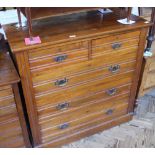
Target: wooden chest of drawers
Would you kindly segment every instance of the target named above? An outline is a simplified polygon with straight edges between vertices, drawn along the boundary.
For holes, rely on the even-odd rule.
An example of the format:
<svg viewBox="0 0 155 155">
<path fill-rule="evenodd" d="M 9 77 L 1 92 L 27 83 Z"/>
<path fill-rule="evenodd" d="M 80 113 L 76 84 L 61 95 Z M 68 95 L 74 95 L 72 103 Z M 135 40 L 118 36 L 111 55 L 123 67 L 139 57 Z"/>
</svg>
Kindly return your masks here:
<svg viewBox="0 0 155 155">
<path fill-rule="evenodd" d="M 17 84 L 20 80 L 11 60 L 9 55 L 7 53 L 0 51 L 0 146 L 1 148 L 8 147 L 30 147 L 29 137 L 28 134 L 24 116 L 23 113 L 22 107 Z"/>
<path fill-rule="evenodd" d="M 90 12 L 75 14 L 39 21 L 33 22 L 34 36 L 39 35 L 43 43 L 30 46 L 24 46 L 24 38 L 27 34 L 27 28 L 17 29 L 12 25 L 8 25 L 4 27 L 11 48 L 17 62 L 20 74 L 26 102 L 26 104 L 35 147 L 56 147 L 61 145 L 95 133 L 129 120 L 132 118 L 134 104 L 141 66 L 147 30 L 150 24 L 137 17 L 131 17 L 137 22 L 132 25 L 125 25 L 121 24 L 116 20 L 123 18 L 113 13 L 103 15 L 95 11 Z"/>
</svg>

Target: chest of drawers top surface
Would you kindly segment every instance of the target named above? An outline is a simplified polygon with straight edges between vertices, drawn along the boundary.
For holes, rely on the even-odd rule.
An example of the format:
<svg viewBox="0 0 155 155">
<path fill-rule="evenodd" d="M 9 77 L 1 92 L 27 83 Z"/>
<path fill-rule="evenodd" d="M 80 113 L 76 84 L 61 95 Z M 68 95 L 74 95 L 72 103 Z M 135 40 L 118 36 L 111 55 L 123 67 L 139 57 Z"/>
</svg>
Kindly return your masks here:
<svg viewBox="0 0 155 155">
<path fill-rule="evenodd" d="M 25 45 L 24 38 L 28 37 L 28 28 L 27 26 L 22 28 L 23 29 L 18 28 L 13 24 L 9 25 L 5 25 L 4 28 L 6 35 L 10 45 L 13 52 L 16 52 L 41 47 L 58 43 L 65 43 L 68 41 L 75 41 L 80 39 L 88 40 L 92 37 L 104 35 L 109 35 L 113 33 L 118 32 L 136 29 L 137 28 L 146 27 L 150 25 L 150 23 L 146 23 L 146 20 L 143 19 L 135 16 L 132 16 L 132 20 L 134 20 L 137 22 L 135 24 L 129 25 L 120 24 L 117 20 L 121 19 L 126 18 L 126 14 L 120 15 L 121 14 L 112 13 L 106 14 L 104 15 L 98 11 L 88 11 L 90 12 L 85 12 L 81 13 L 62 16 L 45 19 L 43 20 L 33 21 L 32 25 L 33 31 L 33 36 L 39 36 L 41 39 L 42 44 L 39 44 L 28 46 Z"/>
<path fill-rule="evenodd" d="M 7 52 L 1 52 L 0 50 L 0 87 L 3 86 L 19 82 L 20 80 L 16 70 L 13 64 L 9 55 L 10 54 L 5 53 Z"/>
</svg>

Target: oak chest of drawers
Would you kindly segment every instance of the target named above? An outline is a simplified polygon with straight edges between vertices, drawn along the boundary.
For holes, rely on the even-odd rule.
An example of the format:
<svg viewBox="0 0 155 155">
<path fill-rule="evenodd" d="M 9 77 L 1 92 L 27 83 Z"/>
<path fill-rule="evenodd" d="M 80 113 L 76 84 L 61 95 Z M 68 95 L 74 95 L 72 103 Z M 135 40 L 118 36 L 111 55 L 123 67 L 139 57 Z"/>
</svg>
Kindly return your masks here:
<svg viewBox="0 0 155 155">
<path fill-rule="evenodd" d="M 0 51 L 0 146 L 1 148 L 8 147 L 30 147 L 29 137 L 28 134 L 24 116 L 23 112 L 17 84 L 20 80 L 18 75 L 14 67 L 10 57 L 7 53 Z"/>
<path fill-rule="evenodd" d="M 42 43 L 29 46 L 24 45 L 24 38 L 28 35 L 26 26 L 22 29 L 18 29 L 13 25 L 8 25 L 4 27 L 10 46 L 17 62 L 21 78 L 32 134 L 35 147 L 56 147 L 95 133 L 127 121 L 132 118 L 137 86 L 142 60 L 146 36 L 147 30 L 150 24 L 137 17 L 131 17 L 137 22 L 132 25 L 125 25 L 121 24 L 116 20 L 123 18 L 113 13 L 103 15 L 96 11 L 89 12 L 57 17 L 40 21 L 33 21 L 34 36 L 40 36 Z"/>
</svg>

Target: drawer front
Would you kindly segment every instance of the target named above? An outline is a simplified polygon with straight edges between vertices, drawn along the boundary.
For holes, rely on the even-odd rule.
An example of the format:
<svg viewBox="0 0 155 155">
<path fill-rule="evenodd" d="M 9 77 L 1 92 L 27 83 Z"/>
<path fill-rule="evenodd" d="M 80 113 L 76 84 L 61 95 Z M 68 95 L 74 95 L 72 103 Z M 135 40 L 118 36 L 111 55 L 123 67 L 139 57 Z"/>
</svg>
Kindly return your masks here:
<svg viewBox="0 0 155 155">
<path fill-rule="evenodd" d="M 82 84 L 98 78 L 105 78 L 106 76 L 110 76 L 115 74 L 120 73 L 131 70 L 134 70 L 136 62 L 134 61 L 130 61 L 132 62 L 129 62 L 121 64 L 116 64 L 112 65 L 102 68 L 102 67 L 95 70 L 86 72 L 84 73 L 71 76 L 59 77 L 56 79 L 51 79 L 48 81 L 44 81 L 39 83 L 35 85 L 34 86 L 35 93 L 47 92 L 50 91 L 61 90 L 63 88 L 68 88 L 72 86 Z M 47 77 L 49 77 L 48 74 Z"/>
<path fill-rule="evenodd" d="M 12 105 L 13 102 L 14 104 L 14 99 L 13 94 L 12 96 L 5 98 L 1 98 L 0 101 L 0 108 L 7 107 Z"/>
<path fill-rule="evenodd" d="M 129 61 L 133 61 L 136 60 L 137 52 L 137 48 L 135 47 L 136 48 L 132 48 L 129 50 L 123 50 L 120 52 L 116 52 L 116 51 L 109 53 L 107 53 L 101 56 L 98 56 L 91 60 L 76 64 L 67 66 L 63 65 L 61 68 L 57 67 L 53 68 L 46 68 L 35 70 L 31 70 L 31 72 L 33 83 L 37 83 L 43 81 L 49 80 L 50 78 L 55 79 L 59 77 L 64 77 L 68 75 L 71 75 L 76 74 L 77 76 L 77 73 L 80 74 L 87 71 L 96 69 L 100 67 L 104 68 L 106 67 L 120 63 L 124 63 Z"/>
<path fill-rule="evenodd" d="M 19 122 L 18 113 L 16 107 L 15 101 L 14 99 L 14 95 L 11 87 L 2 87 L 0 90 L 0 147 L 21 147 L 25 146 L 23 137 L 22 132 L 21 126 Z"/>
<path fill-rule="evenodd" d="M 122 74 L 118 74 L 110 77 L 107 77 L 95 80 L 88 83 L 87 83 L 73 87 L 72 87 L 68 89 L 62 89 L 59 91 L 55 91 L 43 94 L 43 93 L 35 95 L 36 99 L 36 102 L 37 106 L 42 106 L 46 104 L 52 104 L 62 102 L 70 101 L 76 98 L 83 97 L 92 93 L 94 93 L 100 91 L 104 89 L 109 89 L 110 86 L 114 87 L 122 84 L 122 85 L 127 83 L 131 83 L 132 82 L 133 74 L 134 76 L 134 71 L 130 71 Z"/>
<path fill-rule="evenodd" d="M 90 122 L 93 119 L 100 117 L 104 115 L 104 117 L 112 115 L 115 112 L 123 110 L 127 110 L 128 104 L 128 100 L 129 96 L 126 94 L 127 95 L 120 96 L 115 98 L 115 99 L 104 102 L 105 101 L 98 101 L 93 104 L 81 109 L 74 111 L 74 113 L 70 113 L 62 115 L 58 117 L 54 117 L 45 121 L 40 121 L 41 130 L 45 133 L 45 136 L 47 135 L 47 136 L 51 134 L 56 135 L 54 134 L 59 134 L 59 132 L 64 132 L 62 131 L 73 127 L 79 126 L 84 123 Z M 46 134 L 47 130 L 48 132 L 48 134 Z"/>
<path fill-rule="evenodd" d="M 116 109 L 115 110 L 112 115 L 103 114 L 103 112 L 102 111 L 99 115 L 98 113 L 98 117 L 92 116 L 93 117 L 88 117 L 91 119 L 87 119 L 82 121 L 77 125 L 73 127 L 69 127 L 64 130 L 57 130 L 57 132 L 52 132 L 54 131 L 50 129 L 44 130 L 43 129 L 41 133 L 42 137 L 42 143 L 47 142 L 58 139 L 58 138 L 62 138 L 63 136 L 66 137 L 66 136 L 71 134 L 78 133 L 84 130 L 87 130 L 95 126 L 106 124 L 107 122 L 116 118 L 118 118 L 126 114 L 127 114 L 127 105 L 123 105 L 121 106 Z"/>
<path fill-rule="evenodd" d="M 94 39 L 94 40 L 92 40 L 92 45 L 94 48 L 95 46 L 100 46 L 105 44 L 110 44 L 114 46 L 111 46 L 112 49 L 113 49 L 113 47 L 115 47 L 115 50 L 116 48 L 119 47 L 123 45 L 121 44 L 122 42 L 126 42 L 127 43 L 127 42 L 130 42 L 130 40 L 132 40 L 132 39 L 134 40 L 135 38 L 136 40 L 139 39 L 139 36 L 140 36 L 140 31 L 134 31 L 134 32 L 122 33 L 122 34 L 114 35 L 109 37 L 103 37 L 103 38 Z M 121 45 L 118 46 L 116 46 L 116 44 L 120 43 Z M 131 44 L 128 44 L 129 47 Z M 115 44 L 115 46 L 114 45 Z M 128 41 L 129 40 L 129 41 Z M 137 42 L 137 41 L 136 41 Z"/>
<path fill-rule="evenodd" d="M 88 43 L 86 42 L 77 42 L 79 43 L 75 43 L 63 45 L 52 46 L 48 46 L 44 48 L 33 49 L 32 51 L 29 51 L 29 59 L 30 61 L 33 60 L 42 58 L 47 57 L 54 56 L 61 53 L 70 53 L 71 51 L 76 54 L 77 51 L 85 49 L 88 49 Z"/>
<path fill-rule="evenodd" d="M 34 51 L 29 51 L 29 58 L 30 66 L 32 69 L 35 68 L 47 66 L 51 65 L 54 66 L 60 66 L 66 64 L 66 65 L 71 64 L 72 64 L 83 61 L 88 59 L 88 46 L 87 42 L 79 42 L 81 43 L 77 43 L 65 45 L 61 46 L 59 45 L 55 47 L 49 47 L 37 49 L 32 50 Z"/>
<path fill-rule="evenodd" d="M 128 93 L 130 92 L 131 84 L 126 84 L 126 85 L 114 87 L 108 88 L 110 89 L 99 91 L 101 92 L 94 93 L 90 95 L 80 99 L 71 101 L 72 102 L 64 102 L 55 104 L 51 104 L 40 107 L 38 107 L 38 115 L 40 120 L 45 119 L 49 118 L 47 117 L 55 116 L 53 117 L 60 115 L 64 113 L 69 113 L 78 108 L 81 108 L 83 106 L 88 105 L 96 101 L 97 100 L 106 100 L 110 98 L 114 98 L 116 96 L 123 94 Z"/>
<path fill-rule="evenodd" d="M 2 100 L 6 98 L 12 97 L 13 95 L 12 89 L 10 88 L 8 89 L 4 89 L 0 90 L 0 100 Z"/>
<path fill-rule="evenodd" d="M 12 147 L 21 147 L 25 146 L 23 137 L 22 132 L 18 118 L 16 120 L 12 120 L 9 122 L 5 122 L 1 123 L 0 121 L 0 147 L 4 148 L 7 147 L 11 148 Z"/>
<path fill-rule="evenodd" d="M 4 116 L 4 118 L 6 114 L 7 115 L 12 114 L 17 112 L 16 107 L 15 103 L 14 105 L 13 103 L 12 105 L 8 107 L 0 108 L 0 117 Z"/>
<path fill-rule="evenodd" d="M 73 51 L 66 53 L 64 52 L 58 53 L 55 55 L 45 57 L 38 59 L 40 58 L 33 60 L 29 60 L 30 66 L 30 68 L 34 69 L 36 68 L 50 66 L 52 67 L 56 66 L 60 67 L 65 64 L 65 65 L 76 64 L 76 63 L 88 60 L 88 49 L 85 49 L 77 51 Z"/>
<path fill-rule="evenodd" d="M 122 46 L 116 49 L 112 49 L 111 45 L 112 46 L 111 44 L 110 44 L 102 46 L 92 48 L 92 57 L 95 58 L 97 56 L 105 55 L 111 53 L 117 54 L 118 53 L 123 51 L 124 50 L 129 51 L 133 51 L 135 48 L 137 52 L 138 46 L 138 40 L 135 44 L 135 41 L 134 43 L 130 42 L 132 43 L 128 42 L 129 43 L 130 43 L 128 47 L 125 48 L 123 47 Z"/>
<path fill-rule="evenodd" d="M 100 111 L 105 111 L 103 110 L 111 109 L 122 104 L 128 104 L 129 96 L 129 94 L 124 94 L 122 95 L 114 97 L 116 98 L 111 99 L 104 101 L 106 100 L 98 100 L 88 105 L 82 107 L 73 111 L 73 112 L 61 114 L 60 116 L 52 116 L 47 119 L 43 119 L 39 120 L 39 124 L 41 125 L 41 129 L 51 128 L 57 126 L 66 122 L 68 122 L 68 123 L 73 121 L 76 120 L 86 117 Z"/>
<path fill-rule="evenodd" d="M 0 123 L 4 121 L 5 120 L 6 122 L 9 118 L 12 119 L 16 118 L 17 114 L 16 103 L 15 105 L 13 90 L 12 92 L 12 88 L 7 88 L 9 89 L 4 89 L 2 90 L 1 88 L 0 93 Z"/>
</svg>

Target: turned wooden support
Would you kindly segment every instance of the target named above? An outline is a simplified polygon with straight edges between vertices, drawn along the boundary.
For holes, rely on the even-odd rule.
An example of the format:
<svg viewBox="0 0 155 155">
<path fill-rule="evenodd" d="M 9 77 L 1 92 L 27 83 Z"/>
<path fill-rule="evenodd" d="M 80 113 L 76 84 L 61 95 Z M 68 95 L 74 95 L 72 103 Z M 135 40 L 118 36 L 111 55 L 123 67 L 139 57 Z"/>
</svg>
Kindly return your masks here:
<svg viewBox="0 0 155 155">
<path fill-rule="evenodd" d="M 28 28 L 29 37 L 31 40 L 33 35 L 32 30 L 32 25 L 31 12 L 31 8 L 30 7 L 26 7 L 25 10 L 26 15 L 27 19 L 27 22 Z"/>
<path fill-rule="evenodd" d="M 17 9 L 17 13 L 18 17 L 19 27 L 23 27 L 22 26 L 21 13 L 19 6 Z"/>
<path fill-rule="evenodd" d="M 6 48 L 4 36 L 1 32 L 0 34 L 0 50 L 5 50 Z"/>
<path fill-rule="evenodd" d="M 150 51 L 151 49 L 152 42 L 154 41 L 155 27 L 155 9 L 153 6 L 152 11 L 151 18 L 151 22 L 154 24 L 150 27 L 149 32 L 147 39 L 148 42 L 147 43 L 146 51 Z"/>
<path fill-rule="evenodd" d="M 132 7 L 128 7 L 127 16 L 127 21 L 128 23 L 131 19 Z"/>
</svg>

